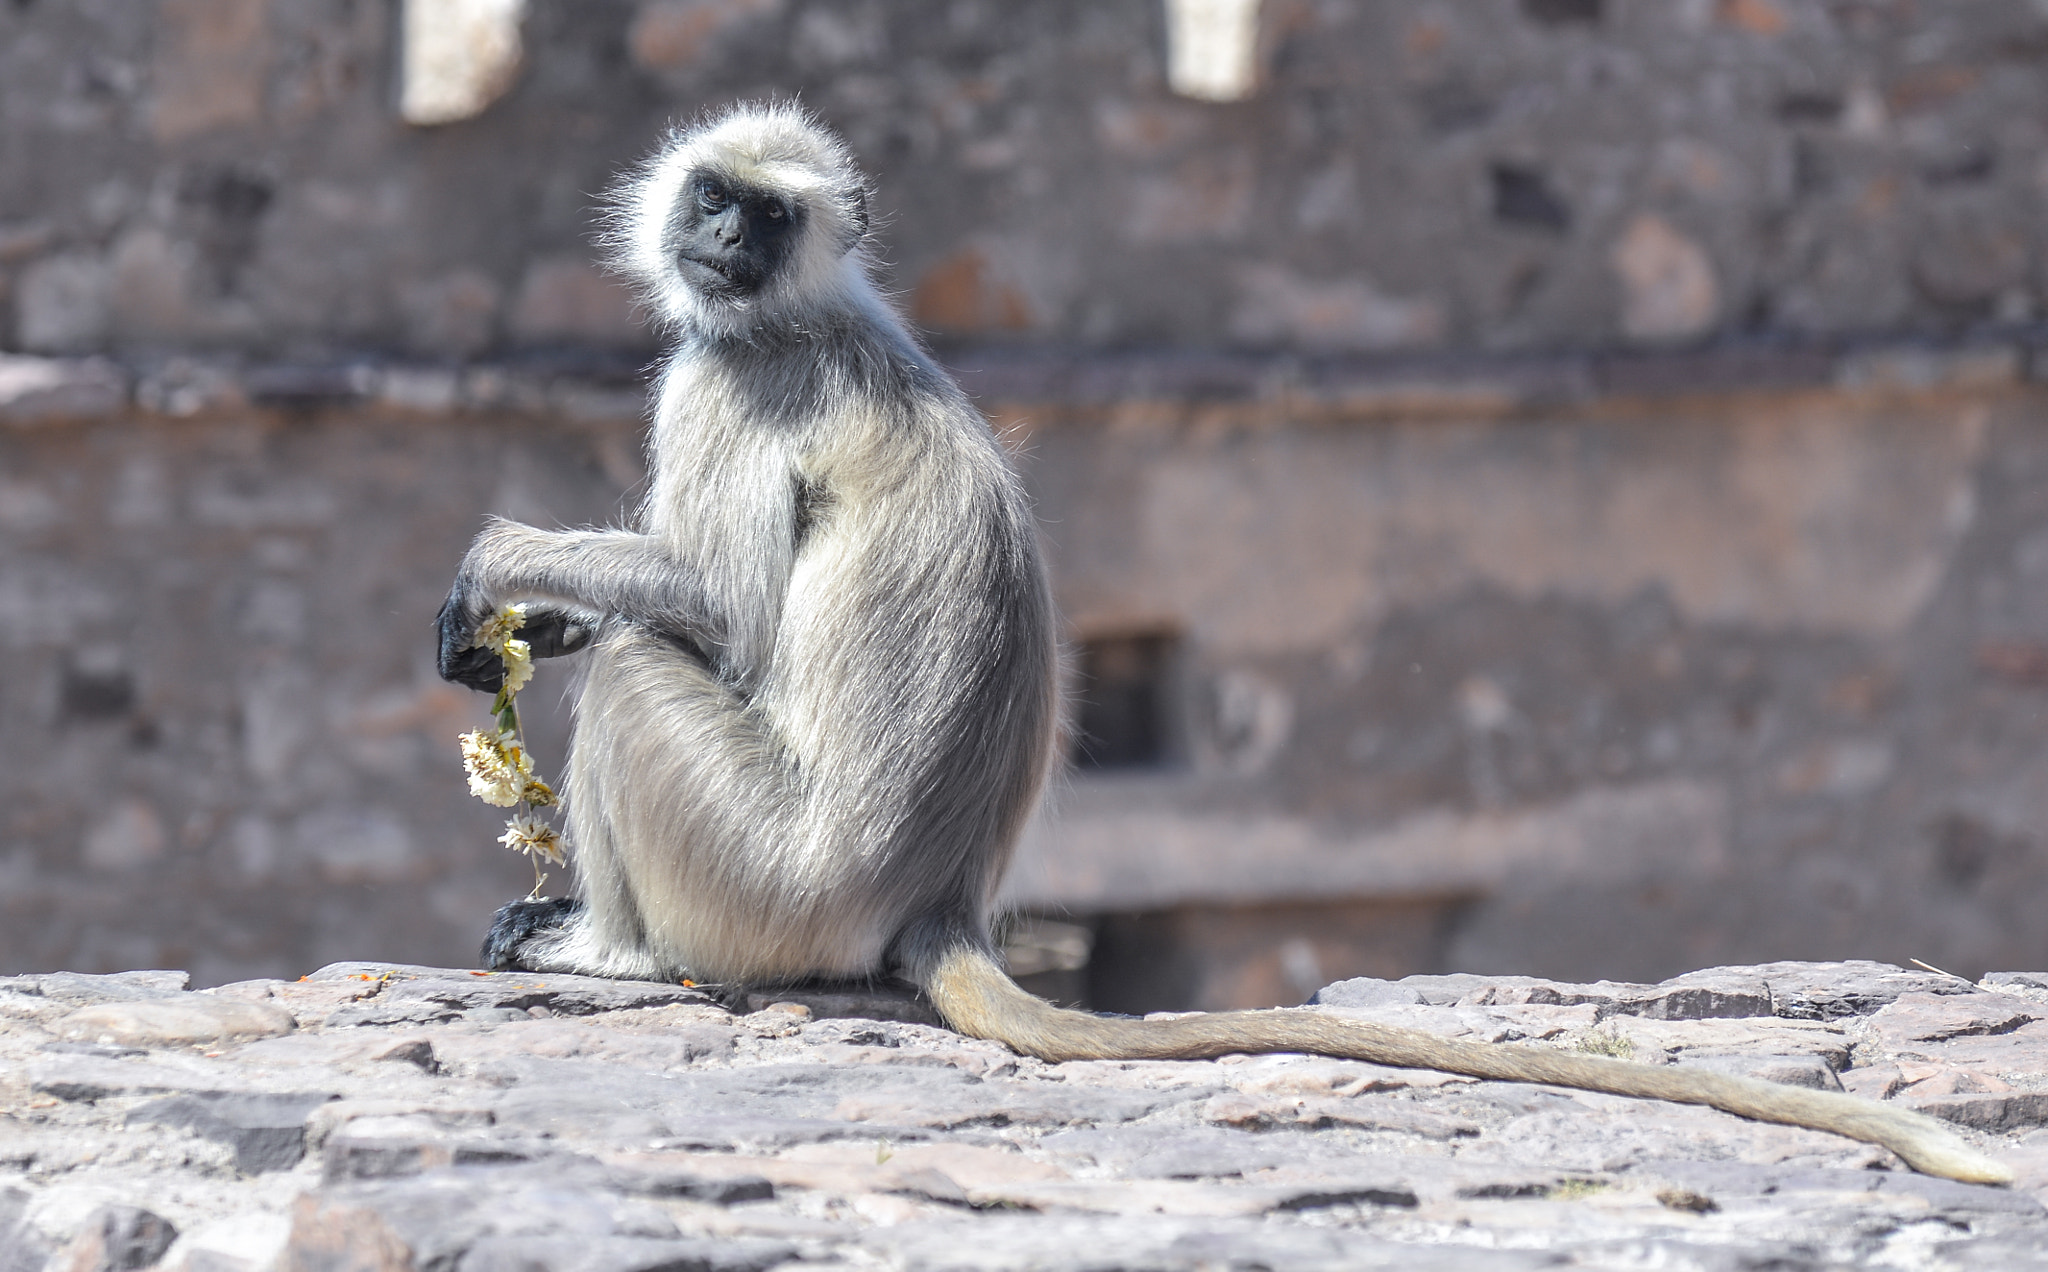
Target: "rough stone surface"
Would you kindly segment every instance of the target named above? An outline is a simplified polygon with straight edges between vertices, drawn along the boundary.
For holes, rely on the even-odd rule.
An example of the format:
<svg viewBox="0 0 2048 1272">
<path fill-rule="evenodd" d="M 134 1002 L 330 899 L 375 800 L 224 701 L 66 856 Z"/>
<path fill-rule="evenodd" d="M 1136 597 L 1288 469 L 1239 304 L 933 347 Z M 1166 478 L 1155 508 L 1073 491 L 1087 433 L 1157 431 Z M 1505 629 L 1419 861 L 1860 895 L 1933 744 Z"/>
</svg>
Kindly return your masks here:
<svg viewBox="0 0 2048 1272">
<path fill-rule="evenodd" d="M 1698 970 L 1652 986 L 1605 982 L 1577 986 L 1527 977 L 1491 977 L 1468 974 L 1410 976 L 1393 983 L 1364 977 L 1328 985 L 1309 999 L 1312 1004 L 1340 1007 L 1375 1007 L 1398 1003 L 1415 1003 L 1441 1007 L 1508 1004 L 1591 1005 L 1598 1019 L 1619 1015 L 1664 1020 L 1771 1017 L 1819 1020 L 1868 1015 L 1908 997 L 1926 1003 L 1935 1020 L 1953 1019 L 1939 997 L 1969 992 L 1969 982 L 1936 973 L 1907 970 L 1880 963 L 1859 961 L 1832 963 L 1789 962 Z M 1979 996 L 1972 1003 L 1996 1003 L 1998 999 Z M 1997 1006 L 1980 1005 L 1975 1010 L 1997 1013 Z M 1987 1029 L 1962 1032 L 2004 1032 Z"/>
<path fill-rule="evenodd" d="M 187 992 L 163 974 L 13 978 L 0 1017 L 0 1268 L 180 1272 L 406 1272 L 442 1268 L 569 1272 L 884 1266 L 905 1269 L 1299 1268 L 1516 1269 L 1560 1266 L 1814 1269 L 2048 1266 L 2048 976 L 2004 973 L 1981 986 L 1877 964 L 1781 964 L 1713 969 L 1652 986 L 1443 975 L 1332 984 L 1317 996 L 1333 1010 L 1453 1036 L 1525 1040 L 1852 1090 L 1945 1116 L 2019 1173 L 2013 1188 L 1969 1187 L 1916 1175 L 1870 1146 L 1699 1110 L 1307 1056 L 1227 1057 L 1218 1062 L 1041 1062 L 901 1017 L 905 997 L 889 987 L 798 992 L 740 1015 L 688 987 L 358 962 L 302 978 Z M 247 1041 L 87 1047 L 63 1037 L 61 1007 L 89 997 L 112 1003 L 269 1005 L 298 1022 L 292 1033 Z"/>
<path fill-rule="evenodd" d="M 143 1046 L 218 1042 L 282 1034 L 294 1028 L 290 1014 L 258 1004 L 227 1002 L 192 1002 L 176 1000 L 146 1000 L 106 1004 L 83 1008 L 57 1021 L 56 1028 L 61 1037 L 105 1044 Z"/>
</svg>

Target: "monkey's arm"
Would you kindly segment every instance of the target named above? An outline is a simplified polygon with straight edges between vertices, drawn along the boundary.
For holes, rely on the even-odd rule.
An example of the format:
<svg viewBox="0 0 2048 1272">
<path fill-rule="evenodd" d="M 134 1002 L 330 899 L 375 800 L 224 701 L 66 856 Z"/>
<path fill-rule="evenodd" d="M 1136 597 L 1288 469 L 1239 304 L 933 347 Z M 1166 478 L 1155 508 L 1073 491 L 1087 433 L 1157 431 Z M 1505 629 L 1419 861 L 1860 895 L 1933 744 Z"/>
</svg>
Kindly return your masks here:
<svg viewBox="0 0 2048 1272">
<path fill-rule="evenodd" d="M 601 620 L 613 616 L 711 648 L 721 644 L 722 627 L 697 577 L 648 536 L 624 531 L 547 531 L 495 518 L 479 535 L 464 558 L 437 620 L 439 673 L 446 679 L 493 691 L 503 670 L 496 655 L 471 644 L 481 623 L 500 606 L 515 601 L 538 603 L 522 633 L 537 658 L 572 653 L 587 643 Z"/>
</svg>

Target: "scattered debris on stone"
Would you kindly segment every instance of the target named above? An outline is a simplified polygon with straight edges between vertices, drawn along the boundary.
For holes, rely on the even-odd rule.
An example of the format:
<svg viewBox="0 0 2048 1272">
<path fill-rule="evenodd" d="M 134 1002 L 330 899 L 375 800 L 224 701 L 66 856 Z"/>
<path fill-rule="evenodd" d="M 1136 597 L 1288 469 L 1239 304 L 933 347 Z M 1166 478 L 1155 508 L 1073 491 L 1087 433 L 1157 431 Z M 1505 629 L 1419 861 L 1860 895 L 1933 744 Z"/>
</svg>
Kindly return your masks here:
<svg viewBox="0 0 2048 1272">
<path fill-rule="evenodd" d="M 1895 1101 L 1950 1119 L 2020 1172 L 2012 1189 L 1973 1187 L 1913 1174 L 1872 1146 L 1690 1108 L 1307 1056 L 1231 1056 L 1215 1062 L 1042 1062 L 938 1028 L 907 990 L 845 987 L 754 995 L 734 1012 L 702 988 L 368 963 L 331 965 L 297 982 L 254 981 L 191 993 L 181 972 L 0 977 L 0 1267 L 235 1272 L 517 1267 L 535 1272 L 637 1272 L 657 1268 L 886 1267 L 907 1269 L 1745 1267 L 2048 1267 L 2048 974 L 1997 974 L 1979 983 L 1865 962 L 1717 968 L 1651 986 L 1460 975 L 1341 981 L 1316 995 L 1319 1008 L 1466 1038 L 1627 1047 L 1637 1061 L 1699 1065 Z"/>
</svg>

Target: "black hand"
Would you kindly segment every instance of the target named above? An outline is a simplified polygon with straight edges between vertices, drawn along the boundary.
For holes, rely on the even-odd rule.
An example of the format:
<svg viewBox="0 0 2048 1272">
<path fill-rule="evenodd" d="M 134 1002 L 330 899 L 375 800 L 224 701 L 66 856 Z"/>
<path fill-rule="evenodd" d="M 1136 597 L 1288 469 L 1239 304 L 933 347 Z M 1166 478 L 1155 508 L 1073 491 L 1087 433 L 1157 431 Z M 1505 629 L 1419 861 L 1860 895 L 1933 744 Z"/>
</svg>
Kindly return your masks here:
<svg viewBox="0 0 2048 1272">
<path fill-rule="evenodd" d="M 588 644 L 597 629 L 594 621 L 565 611 L 549 609 L 529 612 L 528 620 L 517 635 L 528 642 L 532 656 L 536 659 L 559 657 L 576 652 Z"/>
<path fill-rule="evenodd" d="M 444 679 L 485 693 L 496 694 L 503 685 L 504 667 L 501 657 L 488 648 L 474 647 L 462 651 L 441 666 L 440 673 Z"/>
<path fill-rule="evenodd" d="M 458 580 L 437 616 L 438 642 L 437 669 L 444 679 L 486 692 L 496 693 L 503 683 L 503 660 L 492 650 L 474 647 L 471 643 L 488 614 L 472 599 L 472 591 Z M 596 622 L 587 616 L 556 609 L 531 608 L 516 637 L 527 642 L 533 658 L 540 659 L 569 655 L 585 647 L 596 633 Z"/>
<path fill-rule="evenodd" d="M 437 670 L 443 679 L 494 695 L 503 684 L 503 661 L 491 650 L 472 646 L 472 642 L 484 616 L 469 598 L 467 591 L 459 581 L 437 615 Z"/>
</svg>

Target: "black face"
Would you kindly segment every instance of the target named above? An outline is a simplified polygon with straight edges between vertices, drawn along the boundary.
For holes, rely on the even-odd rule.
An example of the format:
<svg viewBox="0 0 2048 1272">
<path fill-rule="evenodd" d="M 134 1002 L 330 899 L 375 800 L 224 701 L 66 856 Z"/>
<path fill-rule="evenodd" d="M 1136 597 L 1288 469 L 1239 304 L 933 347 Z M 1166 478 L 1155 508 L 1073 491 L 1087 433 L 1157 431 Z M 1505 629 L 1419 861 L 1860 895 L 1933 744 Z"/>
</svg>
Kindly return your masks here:
<svg viewBox="0 0 2048 1272">
<path fill-rule="evenodd" d="M 713 173 L 693 174 L 672 216 L 666 243 L 685 279 L 700 290 L 723 296 L 745 296 L 759 291 L 775 276 L 793 245 L 802 209 L 777 196 L 756 190 Z"/>
</svg>

